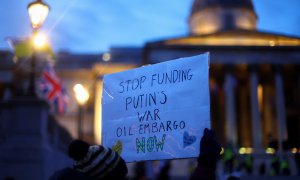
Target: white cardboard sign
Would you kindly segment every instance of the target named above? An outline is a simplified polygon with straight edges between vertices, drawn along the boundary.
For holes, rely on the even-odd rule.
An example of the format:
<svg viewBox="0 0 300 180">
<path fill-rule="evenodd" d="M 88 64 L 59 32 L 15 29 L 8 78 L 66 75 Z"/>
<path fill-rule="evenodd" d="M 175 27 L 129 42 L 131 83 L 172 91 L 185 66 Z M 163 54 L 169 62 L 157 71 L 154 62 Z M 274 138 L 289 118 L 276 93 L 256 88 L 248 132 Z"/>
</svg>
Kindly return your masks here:
<svg viewBox="0 0 300 180">
<path fill-rule="evenodd" d="M 204 128 L 210 128 L 210 112 L 209 89 L 209 54 L 206 53 L 201 55 L 174 60 L 138 68 L 114 74 L 105 75 L 103 80 L 102 113 L 102 135 L 103 145 L 112 148 L 116 151 L 128 162 L 149 160 L 172 159 L 197 157 L 199 153 L 200 140 L 203 134 Z"/>
</svg>

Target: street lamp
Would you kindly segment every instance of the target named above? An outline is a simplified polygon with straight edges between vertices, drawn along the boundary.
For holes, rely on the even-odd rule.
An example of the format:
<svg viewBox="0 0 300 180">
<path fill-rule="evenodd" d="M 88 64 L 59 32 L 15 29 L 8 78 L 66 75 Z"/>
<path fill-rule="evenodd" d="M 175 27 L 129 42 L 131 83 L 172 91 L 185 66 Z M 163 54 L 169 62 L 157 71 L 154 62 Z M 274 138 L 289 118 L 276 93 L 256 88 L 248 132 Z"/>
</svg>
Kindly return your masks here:
<svg viewBox="0 0 300 180">
<path fill-rule="evenodd" d="M 82 137 L 82 128 L 81 130 L 82 125 L 82 121 L 84 116 L 83 109 L 84 105 L 85 105 L 89 98 L 89 94 L 87 90 L 86 90 L 82 84 L 78 84 L 74 85 L 73 89 L 75 93 L 76 100 L 78 104 L 79 109 L 78 116 L 78 121 L 77 130 L 78 138 L 81 139 Z"/>
<path fill-rule="evenodd" d="M 48 14 L 50 9 L 48 5 L 42 2 L 42 0 L 38 0 L 29 4 L 27 8 L 28 8 L 29 18 L 30 16 L 31 25 L 33 29 L 34 30 L 38 30 L 42 25 L 46 18 Z"/>
<path fill-rule="evenodd" d="M 28 8 L 28 13 L 30 18 L 32 29 L 33 27 L 33 37 L 36 35 L 38 30 L 42 25 L 46 18 L 48 14 L 50 9 L 48 5 L 42 2 L 42 0 L 36 0 L 28 5 L 27 10 Z M 35 87 L 35 73 L 36 55 L 34 45 L 33 47 L 33 51 L 31 59 L 31 68 L 29 80 L 28 93 L 31 96 L 36 96 Z"/>
</svg>

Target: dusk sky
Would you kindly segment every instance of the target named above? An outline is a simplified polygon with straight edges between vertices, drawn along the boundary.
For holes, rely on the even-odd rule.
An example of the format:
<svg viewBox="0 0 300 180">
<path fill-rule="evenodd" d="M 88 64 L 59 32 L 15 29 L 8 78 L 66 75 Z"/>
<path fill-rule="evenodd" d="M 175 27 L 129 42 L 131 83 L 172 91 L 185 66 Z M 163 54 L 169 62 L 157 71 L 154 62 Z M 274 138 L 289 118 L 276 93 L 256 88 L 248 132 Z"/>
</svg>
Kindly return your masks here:
<svg viewBox="0 0 300 180">
<path fill-rule="evenodd" d="M 75 53 L 98 53 L 106 51 L 113 46 L 142 46 L 145 42 L 187 35 L 188 33 L 188 26 L 187 22 L 191 6 L 193 0 L 152 0 L 148 1 L 138 0 L 42 0 L 51 6 L 51 10 L 41 31 L 47 33 L 50 42 L 55 51 L 69 51 Z M 282 34 L 296 36 L 300 37 L 300 0 L 253 0 L 256 12 L 258 16 L 258 29 Z M 2 24 L 0 28 L 0 50 L 9 49 L 9 47 L 5 41 L 6 37 L 25 37 L 31 35 L 30 21 L 27 12 L 27 5 L 34 0 L 0 0 L 0 20 Z"/>
</svg>

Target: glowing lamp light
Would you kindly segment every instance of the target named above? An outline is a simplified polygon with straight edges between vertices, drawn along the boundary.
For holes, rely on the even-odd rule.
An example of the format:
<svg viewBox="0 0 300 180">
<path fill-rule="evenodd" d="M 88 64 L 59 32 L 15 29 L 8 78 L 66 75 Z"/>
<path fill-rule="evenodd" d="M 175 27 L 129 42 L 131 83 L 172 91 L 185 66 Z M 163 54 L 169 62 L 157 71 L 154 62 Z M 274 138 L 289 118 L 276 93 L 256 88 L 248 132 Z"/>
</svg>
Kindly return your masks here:
<svg viewBox="0 0 300 180">
<path fill-rule="evenodd" d="M 249 154 L 253 153 L 253 149 L 252 148 L 242 147 L 239 149 L 239 154 Z"/>
<path fill-rule="evenodd" d="M 246 148 L 243 147 L 239 149 L 239 154 L 245 154 L 246 152 Z"/>
<path fill-rule="evenodd" d="M 251 148 L 246 148 L 246 154 L 252 154 L 253 153 L 253 149 Z"/>
<path fill-rule="evenodd" d="M 292 148 L 292 150 L 291 150 L 293 154 L 297 153 L 297 148 Z"/>
<path fill-rule="evenodd" d="M 269 41 L 269 46 L 273 47 L 274 45 L 275 47 L 275 42 L 273 41 Z"/>
<path fill-rule="evenodd" d="M 111 57 L 110 53 L 104 53 L 102 57 L 103 61 L 110 61 Z"/>
<path fill-rule="evenodd" d="M 275 153 L 275 149 L 270 147 L 269 146 L 266 150 L 266 153 L 269 154 L 274 154 Z"/>
<path fill-rule="evenodd" d="M 220 155 L 223 155 L 224 153 L 224 148 L 222 146 L 221 149 Z"/>
<path fill-rule="evenodd" d="M 36 34 L 33 38 L 33 41 L 34 47 L 39 48 L 37 49 L 44 47 L 47 43 L 47 38 L 45 34 L 44 34 L 38 33 L 40 34 Z"/>
<path fill-rule="evenodd" d="M 37 1 L 30 3 L 27 8 L 28 8 L 28 11 L 32 27 L 35 30 L 39 29 L 42 25 L 46 18 L 48 14 L 50 9 L 48 5 L 42 2 L 42 0 L 37 0 Z"/>
<path fill-rule="evenodd" d="M 75 91 L 75 96 L 78 103 L 78 104 L 83 105 L 87 102 L 89 98 L 89 94 L 87 90 L 86 90 L 82 84 L 77 84 L 73 87 L 74 93 Z"/>
</svg>

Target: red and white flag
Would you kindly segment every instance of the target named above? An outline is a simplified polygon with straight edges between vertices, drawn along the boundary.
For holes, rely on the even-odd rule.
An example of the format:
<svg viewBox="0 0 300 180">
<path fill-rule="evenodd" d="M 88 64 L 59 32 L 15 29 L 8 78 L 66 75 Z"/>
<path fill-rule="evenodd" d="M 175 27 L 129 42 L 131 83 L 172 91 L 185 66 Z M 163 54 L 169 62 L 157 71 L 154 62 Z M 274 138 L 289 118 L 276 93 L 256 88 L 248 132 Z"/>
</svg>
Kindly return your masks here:
<svg viewBox="0 0 300 180">
<path fill-rule="evenodd" d="M 39 80 L 39 88 L 43 95 L 50 103 L 55 112 L 62 114 L 66 112 L 67 106 L 69 99 L 65 89 L 62 86 L 62 84 L 60 80 L 57 76 L 54 70 L 52 65 L 49 63 L 47 63 L 42 74 L 42 75 Z"/>
</svg>

